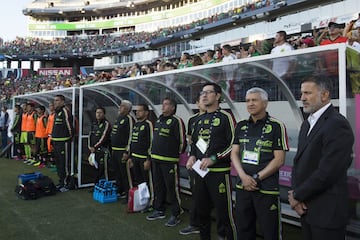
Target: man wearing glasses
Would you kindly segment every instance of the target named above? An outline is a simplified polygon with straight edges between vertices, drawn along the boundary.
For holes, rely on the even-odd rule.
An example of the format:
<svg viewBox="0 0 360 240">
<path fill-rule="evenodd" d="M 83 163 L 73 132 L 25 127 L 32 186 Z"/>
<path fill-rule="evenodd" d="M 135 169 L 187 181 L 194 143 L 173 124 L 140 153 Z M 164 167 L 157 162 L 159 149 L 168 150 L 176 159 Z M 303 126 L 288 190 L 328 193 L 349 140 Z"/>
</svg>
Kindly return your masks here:
<svg viewBox="0 0 360 240">
<path fill-rule="evenodd" d="M 195 183 L 194 190 L 196 193 L 194 198 L 196 210 L 199 218 L 200 236 L 201 239 L 210 239 L 211 231 L 211 211 L 213 205 L 216 210 L 218 220 L 222 225 L 224 232 L 218 232 L 219 238 L 236 239 L 236 231 L 233 217 L 232 208 L 230 177 L 230 157 L 231 145 L 233 140 L 234 124 L 232 116 L 227 112 L 220 109 L 219 105 L 221 97 L 222 91 L 220 86 L 214 83 L 206 83 L 203 87 L 200 93 L 200 100 L 205 106 L 206 112 L 200 116 L 194 124 L 191 138 L 192 142 L 191 150 L 187 165 L 192 167 L 199 174 L 195 174 Z M 201 173 L 205 173 L 205 175 L 200 176 Z"/>
</svg>

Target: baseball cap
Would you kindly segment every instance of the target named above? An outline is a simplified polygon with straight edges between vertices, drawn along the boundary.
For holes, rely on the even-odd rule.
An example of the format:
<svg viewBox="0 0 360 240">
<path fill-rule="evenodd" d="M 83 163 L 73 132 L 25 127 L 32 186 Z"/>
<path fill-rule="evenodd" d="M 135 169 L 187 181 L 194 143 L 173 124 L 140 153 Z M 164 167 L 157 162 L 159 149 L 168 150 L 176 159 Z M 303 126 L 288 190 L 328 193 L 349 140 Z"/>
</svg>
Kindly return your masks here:
<svg viewBox="0 0 360 240">
<path fill-rule="evenodd" d="M 335 22 L 329 22 L 328 27 L 331 28 L 329 27 L 340 28 L 344 28 L 345 26 L 345 24 L 339 24 Z"/>
</svg>

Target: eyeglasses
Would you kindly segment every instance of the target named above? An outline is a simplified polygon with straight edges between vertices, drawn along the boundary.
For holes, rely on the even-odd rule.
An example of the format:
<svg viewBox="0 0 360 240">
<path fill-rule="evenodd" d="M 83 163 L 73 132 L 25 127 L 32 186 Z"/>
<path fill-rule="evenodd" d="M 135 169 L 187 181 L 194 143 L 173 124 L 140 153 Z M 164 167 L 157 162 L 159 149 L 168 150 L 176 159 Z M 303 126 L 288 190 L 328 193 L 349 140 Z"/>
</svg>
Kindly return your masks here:
<svg viewBox="0 0 360 240">
<path fill-rule="evenodd" d="M 200 96 L 207 95 L 212 94 L 210 93 L 215 93 L 215 91 L 213 90 L 209 90 L 205 91 L 201 91 L 200 93 Z"/>
</svg>

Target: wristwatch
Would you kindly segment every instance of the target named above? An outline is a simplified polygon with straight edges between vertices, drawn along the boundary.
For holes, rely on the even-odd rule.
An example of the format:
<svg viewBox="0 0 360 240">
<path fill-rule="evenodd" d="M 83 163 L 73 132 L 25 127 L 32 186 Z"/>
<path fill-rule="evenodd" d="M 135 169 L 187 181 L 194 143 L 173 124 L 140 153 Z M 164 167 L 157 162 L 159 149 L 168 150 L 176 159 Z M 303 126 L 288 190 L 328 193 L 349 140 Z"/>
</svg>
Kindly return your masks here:
<svg viewBox="0 0 360 240">
<path fill-rule="evenodd" d="M 215 161 L 217 160 L 215 155 L 211 155 L 210 158 L 213 162 L 217 162 Z"/>
<path fill-rule="evenodd" d="M 253 174 L 252 176 L 257 183 L 259 183 L 261 181 L 259 177 L 259 174 L 257 173 Z"/>
</svg>

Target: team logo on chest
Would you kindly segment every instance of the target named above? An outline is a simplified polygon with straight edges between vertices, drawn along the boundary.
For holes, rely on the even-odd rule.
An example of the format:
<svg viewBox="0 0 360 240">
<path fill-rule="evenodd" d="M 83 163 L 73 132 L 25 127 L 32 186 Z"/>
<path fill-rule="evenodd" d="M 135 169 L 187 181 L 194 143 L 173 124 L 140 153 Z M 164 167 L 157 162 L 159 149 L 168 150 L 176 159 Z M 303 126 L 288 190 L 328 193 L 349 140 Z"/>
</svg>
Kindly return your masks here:
<svg viewBox="0 0 360 240">
<path fill-rule="evenodd" d="M 264 130 L 264 133 L 268 134 L 272 132 L 272 125 L 268 124 L 267 124 Z"/>
<path fill-rule="evenodd" d="M 214 120 L 213 118 L 212 125 L 215 126 L 219 126 L 220 124 L 220 119 L 219 118 L 215 118 Z"/>
</svg>

